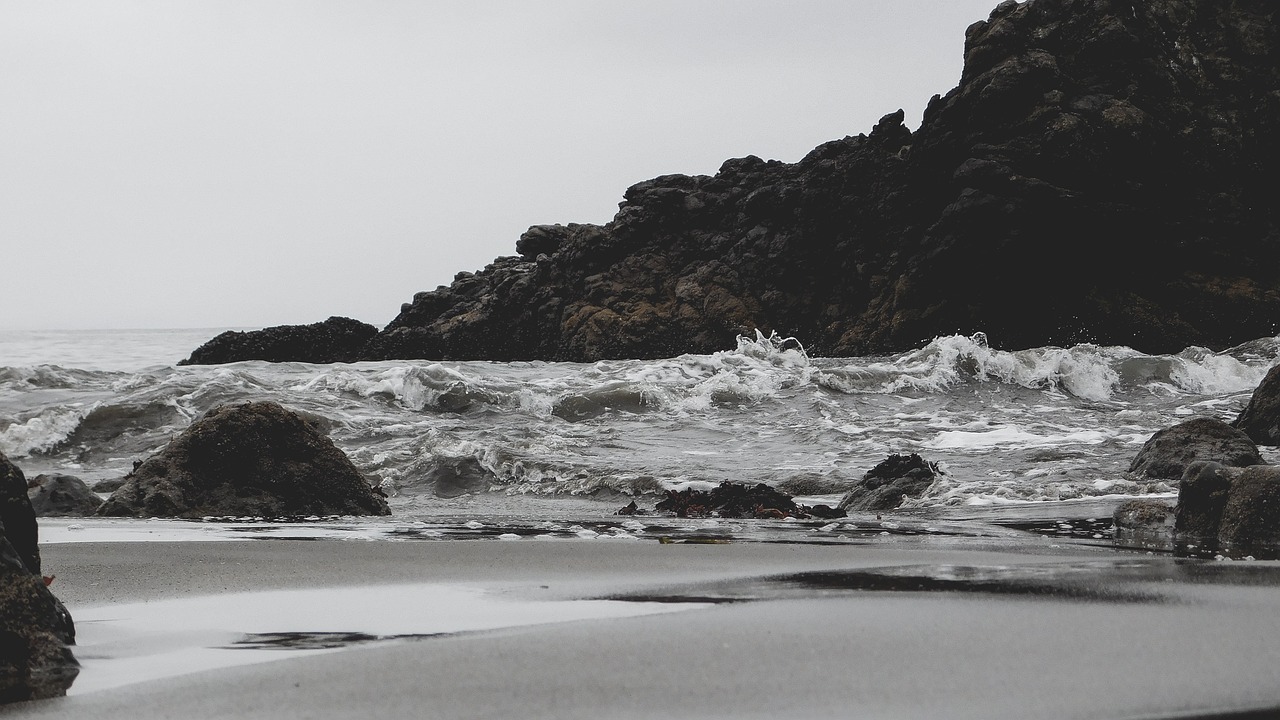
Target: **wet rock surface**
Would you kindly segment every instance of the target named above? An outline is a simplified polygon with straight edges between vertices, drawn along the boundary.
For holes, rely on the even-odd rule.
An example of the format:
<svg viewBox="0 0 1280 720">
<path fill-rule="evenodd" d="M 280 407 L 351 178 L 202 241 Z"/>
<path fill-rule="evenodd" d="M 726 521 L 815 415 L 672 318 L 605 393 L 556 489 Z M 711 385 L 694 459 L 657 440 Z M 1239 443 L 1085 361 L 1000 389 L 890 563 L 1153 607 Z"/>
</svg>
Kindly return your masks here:
<svg viewBox="0 0 1280 720">
<path fill-rule="evenodd" d="M 845 510 L 877 511 L 895 509 L 901 505 L 905 499 L 921 496 L 942 472 L 935 463 L 930 463 L 917 454 L 907 455 L 893 454 L 867 472 L 856 487 L 847 492 L 840 502 L 839 507 Z"/>
<path fill-rule="evenodd" d="M 1253 394 L 1248 404 L 1233 424 L 1237 428 L 1246 434 L 1257 444 L 1271 446 L 1280 445 L 1280 365 L 1270 370 Z"/>
<path fill-rule="evenodd" d="M 352 362 L 362 359 L 366 354 L 366 347 L 378 332 L 377 327 L 348 318 L 334 316 L 322 322 L 306 325 L 282 325 L 254 331 L 226 331 L 195 350 L 187 359 L 180 361 L 178 365 L 203 365 L 255 360 L 274 362 L 302 362 L 319 363 Z"/>
<path fill-rule="evenodd" d="M 0 453 L 0 704 L 64 695 L 78 674 L 79 666 L 70 649 L 75 639 L 74 627 L 70 615 L 50 591 L 41 573 L 35 516 L 27 500 L 25 477 Z"/>
<path fill-rule="evenodd" d="M 1221 546 L 1233 554 L 1251 554 L 1268 557 L 1277 557 L 1280 546 L 1280 466 L 1254 466 L 1242 469 L 1235 478 L 1227 495 L 1218 531 L 1218 540 Z"/>
<path fill-rule="evenodd" d="M 1218 419 L 1205 417 L 1190 420 L 1157 432 L 1144 444 L 1131 463 L 1128 472 L 1143 477 L 1170 479 L 1182 478 L 1190 465 L 1197 461 L 1212 461 L 1230 467 L 1241 467 L 1264 464 L 1263 460 L 1252 440 L 1241 431 Z"/>
<path fill-rule="evenodd" d="M 348 458 L 324 434 L 318 424 L 271 402 L 252 402 L 239 405 L 223 405 L 209 411 L 162 450 L 139 465 L 99 509 L 98 514 L 112 516 L 197 518 L 208 516 L 304 517 L 314 515 L 389 515 L 386 500 L 369 485 Z"/>
<path fill-rule="evenodd" d="M 1004 4 L 966 31 L 963 73 L 958 87 L 929 101 L 919 130 L 908 130 L 901 110 L 884 116 L 870 132 L 825 143 L 794 164 L 749 157 L 727 160 L 713 176 L 666 175 L 638 183 L 625 191 L 618 213 L 607 224 L 538 225 L 519 238 L 515 254 L 414 298 L 363 350 L 364 359 L 414 358 L 590 360 L 663 357 L 731 348 L 735 336 L 757 329 L 801 338 L 813 355 L 838 356 L 905 350 L 940 335 L 986 331 L 996 347 L 1021 348 L 1087 342 L 1130 346 L 1148 353 L 1176 352 L 1191 344 L 1219 348 L 1276 332 L 1280 306 L 1280 148 L 1280 39 L 1274 2 L 1197 0 L 1040 0 Z M 218 362 L 251 357 L 246 352 L 206 353 L 190 362 Z M 315 359 L 304 347 L 270 359 Z"/>
<path fill-rule="evenodd" d="M 1180 551 L 1221 552 L 1235 557 L 1252 556 L 1268 559 L 1280 558 L 1280 467 L 1268 465 L 1232 468 L 1211 462 L 1198 462 L 1189 466 L 1181 482 L 1175 518 L 1175 539 Z"/>
<path fill-rule="evenodd" d="M 1117 507 L 1113 514 L 1113 540 L 1117 546 L 1166 551 L 1174 550 L 1173 542 L 1176 512 L 1173 504 L 1159 500 L 1135 499 L 1126 501 Z"/>
<path fill-rule="evenodd" d="M 669 513 L 679 517 L 708 517 L 771 519 L 819 517 L 823 518 L 843 517 L 846 512 L 821 505 L 814 507 L 799 505 L 788 495 L 762 483 L 751 486 L 726 481 L 709 491 L 690 488 L 678 491 L 669 490 L 666 498 L 655 504 L 655 510 L 662 513 Z M 618 512 L 623 515 L 641 514 L 633 501 Z"/>
<path fill-rule="evenodd" d="M 43 474 L 35 477 L 29 482 L 28 497 L 37 517 L 73 516 L 92 516 L 104 501 L 78 477 L 62 474 Z"/>
</svg>

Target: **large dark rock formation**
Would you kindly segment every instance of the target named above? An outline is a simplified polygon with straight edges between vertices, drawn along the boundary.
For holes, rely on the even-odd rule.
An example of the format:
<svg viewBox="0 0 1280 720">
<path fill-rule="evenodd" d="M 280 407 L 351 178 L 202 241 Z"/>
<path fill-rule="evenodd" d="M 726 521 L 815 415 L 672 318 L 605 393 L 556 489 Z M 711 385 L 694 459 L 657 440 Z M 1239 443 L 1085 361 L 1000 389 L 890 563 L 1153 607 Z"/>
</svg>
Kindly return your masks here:
<svg viewBox="0 0 1280 720">
<path fill-rule="evenodd" d="M 930 102 L 917 132 L 904 128 L 902 111 L 887 115 L 867 134 L 825 143 L 794 165 L 751 157 L 727 161 L 715 176 L 666 175 L 629 187 L 615 219 L 604 225 L 536 225 L 519 239 L 516 256 L 500 258 L 478 273 L 459 273 L 452 285 L 417 294 L 363 352 L 366 359 L 403 358 L 565 359 L 665 356 L 730 348 L 736 335 L 758 329 L 799 337 L 815 355 L 844 355 L 907 349 L 940 334 L 984 332 L 1000 347 L 1027 347 L 1087 341 L 1168 353 L 1192 345 L 1222 347 L 1276 332 L 1280 311 L 1280 112 L 1280 6 L 1268 0 L 1038 0 L 1004 3 L 967 31 L 963 74 L 958 87 Z"/>
<path fill-rule="evenodd" d="M 316 424 L 272 402 L 255 402 L 238 405 L 223 405 L 209 411 L 158 453 L 137 467 L 99 509 L 99 515 L 146 517 L 258 516 L 275 518 L 320 515 L 388 515 L 387 501 L 373 490 L 342 451 L 337 448 Z"/>
<path fill-rule="evenodd" d="M 1230 467 L 1243 467 L 1265 463 L 1254 444 L 1243 432 L 1216 418 L 1202 417 L 1184 422 L 1156 432 L 1142 447 L 1131 462 L 1128 472 L 1144 477 L 1168 479 L 1181 479 L 1187 467 L 1198 461 L 1212 461 Z"/>
<path fill-rule="evenodd" d="M 1251 438 L 1256 444 L 1272 446 L 1280 445 L 1280 364 L 1269 371 L 1251 397 L 1249 403 L 1232 424 Z"/>
<path fill-rule="evenodd" d="M 74 643 L 74 628 L 70 616 L 62 605 L 52 594 L 42 578 L 35 517 L 27 500 L 26 482 L 22 473 L 0 453 L 0 704 L 63 695 L 78 674 L 79 666 L 68 646 Z"/>
<path fill-rule="evenodd" d="M 253 360 L 276 362 L 288 361 L 318 363 L 353 362 L 362 359 L 366 345 L 378 332 L 377 327 L 348 318 L 335 316 L 325 321 L 308 325 L 286 325 L 267 328 L 257 331 L 226 331 L 195 350 L 187 360 L 179 361 L 178 365 L 213 364 Z"/>
</svg>

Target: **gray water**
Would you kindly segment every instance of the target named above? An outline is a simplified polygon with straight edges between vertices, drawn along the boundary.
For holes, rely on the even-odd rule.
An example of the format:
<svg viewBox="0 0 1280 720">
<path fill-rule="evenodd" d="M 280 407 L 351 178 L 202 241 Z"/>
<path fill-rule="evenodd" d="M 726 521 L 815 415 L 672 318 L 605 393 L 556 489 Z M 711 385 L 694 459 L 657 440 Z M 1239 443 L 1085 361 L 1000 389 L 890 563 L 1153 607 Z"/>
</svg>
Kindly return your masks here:
<svg viewBox="0 0 1280 720">
<path fill-rule="evenodd" d="M 403 361 L 330 365 L 249 363 L 181 368 L 173 364 L 216 330 L 0 332 L 0 449 L 28 473 L 65 472 L 92 481 L 122 476 L 207 410 L 222 403 L 269 399 L 319 419 L 360 470 L 387 492 L 396 517 L 511 514 L 521 508 L 582 507 L 610 512 L 634 497 L 643 508 L 669 489 L 712 486 L 724 480 L 774 485 L 810 503 L 833 503 L 869 469 L 892 453 L 919 453 L 946 472 L 912 507 L 961 513 L 1026 512 L 1064 503 L 1102 503 L 1143 495 L 1172 496 L 1176 488 L 1167 482 L 1131 477 L 1125 471 L 1138 448 L 1157 430 L 1198 415 L 1233 420 L 1280 352 L 1280 338 L 1263 338 L 1219 353 L 1193 347 L 1175 355 L 1146 355 L 1124 347 L 1039 348 L 1015 352 L 992 350 L 982 335 L 941 337 L 910 353 L 862 358 L 810 358 L 796 339 L 740 338 L 736 348 L 713 354 L 584 364 Z M 424 479 L 433 466 L 472 457 L 490 474 L 488 491 L 445 498 Z"/>
</svg>

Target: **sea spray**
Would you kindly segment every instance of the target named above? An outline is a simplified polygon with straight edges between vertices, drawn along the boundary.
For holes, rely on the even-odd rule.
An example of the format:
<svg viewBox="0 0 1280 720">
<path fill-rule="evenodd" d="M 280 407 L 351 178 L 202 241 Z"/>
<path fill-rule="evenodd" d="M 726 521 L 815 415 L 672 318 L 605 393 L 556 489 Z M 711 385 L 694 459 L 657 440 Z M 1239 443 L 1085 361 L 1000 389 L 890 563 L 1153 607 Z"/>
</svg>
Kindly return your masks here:
<svg viewBox="0 0 1280 720">
<path fill-rule="evenodd" d="M 835 498 L 890 453 L 916 453 L 947 468 L 947 475 L 911 504 L 923 506 L 1026 502 L 1171 492 L 1171 487 L 1125 476 L 1132 455 L 1153 431 L 1200 413 L 1231 420 L 1275 359 L 1280 342 L 1268 337 L 1219 353 L 1193 348 L 1175 355 L 1146 355 L 1127 348 L 1084 345 L 1010 351 L 993 349 L 982 335 L 939 337 L 912 352 L 864 358 L 813 358 L 797 340 L 757 334 L 722 352 L 654 360 L 613 360 L 594 363 L 390 362 L 324 365 L 252 362 L 212 367 L 143 366 L 129 370 L 94 367 L 89 357 L 77 367 L 21 366 L 0 367 L 0 449 L 32 472 L 65 471 L 90 481 L 123 476 L 136 461 L 161 448 L 193 419 L 220 403 L 272 399 L 318 421 L 365 474 L 393 494 L 392 507 L 411 515 L 518 502 L 520 497 L 576 497 L 612 504 L 621 498 L 687 487 L 709 488 L 725 480 L 767 484 L 810 496 Z M 437 463 L 467 460 L 485 474 L 489 492 L 452 498 L 438 498 L 428 479 Z"/>
</svg>

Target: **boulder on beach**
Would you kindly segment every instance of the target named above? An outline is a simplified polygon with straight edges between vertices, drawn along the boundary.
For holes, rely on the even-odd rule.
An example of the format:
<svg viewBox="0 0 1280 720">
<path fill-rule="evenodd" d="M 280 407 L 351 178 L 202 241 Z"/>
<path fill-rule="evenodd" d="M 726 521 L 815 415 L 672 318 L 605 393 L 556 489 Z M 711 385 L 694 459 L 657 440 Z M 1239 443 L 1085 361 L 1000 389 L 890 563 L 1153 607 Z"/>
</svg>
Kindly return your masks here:
<svg viewBox="0 0 1280 720">
<path fill-rule="evenodd" d="M 839 508 L 846 510 L 875 511 L 889 510 L 899 507 L 905 499 L 918 497 L 924 493 L 941 473 L 936 463 L 931 463 L 914 453 L 909 455 L 893 454 L 867 472 L 854 488 L 850 489 L 840 501 Z"/>
<path fill-rule="evenodd" d="M 64 695 L 78 674 L 79 666 L 70 649 L 75 639 L 74 626 L 67 611 L 50 591 L 41 574 L 35 516 L 27 500 L 25 477 L 0 453 L 0 704 Z"/>
<path fill-rule="evenodd" d="M 344 453 L 323 433 L 318 424 L 272 402 L 253 402 L 237 405 L 222 405 L 209 411 L 161 450 L 137 467 L 99 509 L 98 514 L 112 516 L 196 518 L 210 516 L 304 517 L 314 515 L 389 515 L 386 500 L 368 484 Z"/>
<path fill-rule="evenodd" d="M 1270 370 L 1255 390 L 1248 404 L 1234 422 L 1234 426 L 1243 432 L 1257 444 L 1271 446 L 1280 445 L 1280 364 Z"/>
<path fill-rule="evenodd" d="M 104 501 L 91 488 L 78 477 L 56 473 L 36 475 L 30 482 L 27 493 L 36 517 L 93 516 Z"/>
<path fill-rule="evenodd" d="M 317 363 L 353 362 L 362 358 L 366 346 L 378 332 L 377 327 L 349 318 L 334 316 L 322 322 L 305 325 L 281 325 L 254 331 L 227 331 L 213 338 L 192 352 L 187 359 L 180 361 L 178 365 L 202 365 L 254 360 L 277 362 L 287 361 Z"/>
<path fill-rule="evenodd" d="M 1244 467 L 1264 463 L 1254 442 L 1243 432 L 1216 418 L 1200 417 L 1157 431 L 1142 447 L 1132 461 L 1128 472 L 1139 476 L 1163 479 L 1180 479 L 1191 464 L 1197 461 L 1212 461 L 1230 467 Z"/>
<path fill-rule="evenodd" d="M 1218 541 L 1221 547 L 1235 555 L 1249 553 L 1274 558 L 1280 550 L 1280 466 L 1260 465 L 1242 469 L 1232 482 L 1222 514 L 1218 532 Z"/>
<path fill-rule="evenodd" d="M 1181 480 L 1174 527 L 1176 540 L 1183 549 L 1193 546 L 1209 550 L 1219 550 L 1236 556 L 1251 554 L 1267 558 L 1280 557 L 1280 467 L 1266 464 L 1234 469 L 1214 462 L 1197 462 L 1189 466 Z"/>
</svg>

